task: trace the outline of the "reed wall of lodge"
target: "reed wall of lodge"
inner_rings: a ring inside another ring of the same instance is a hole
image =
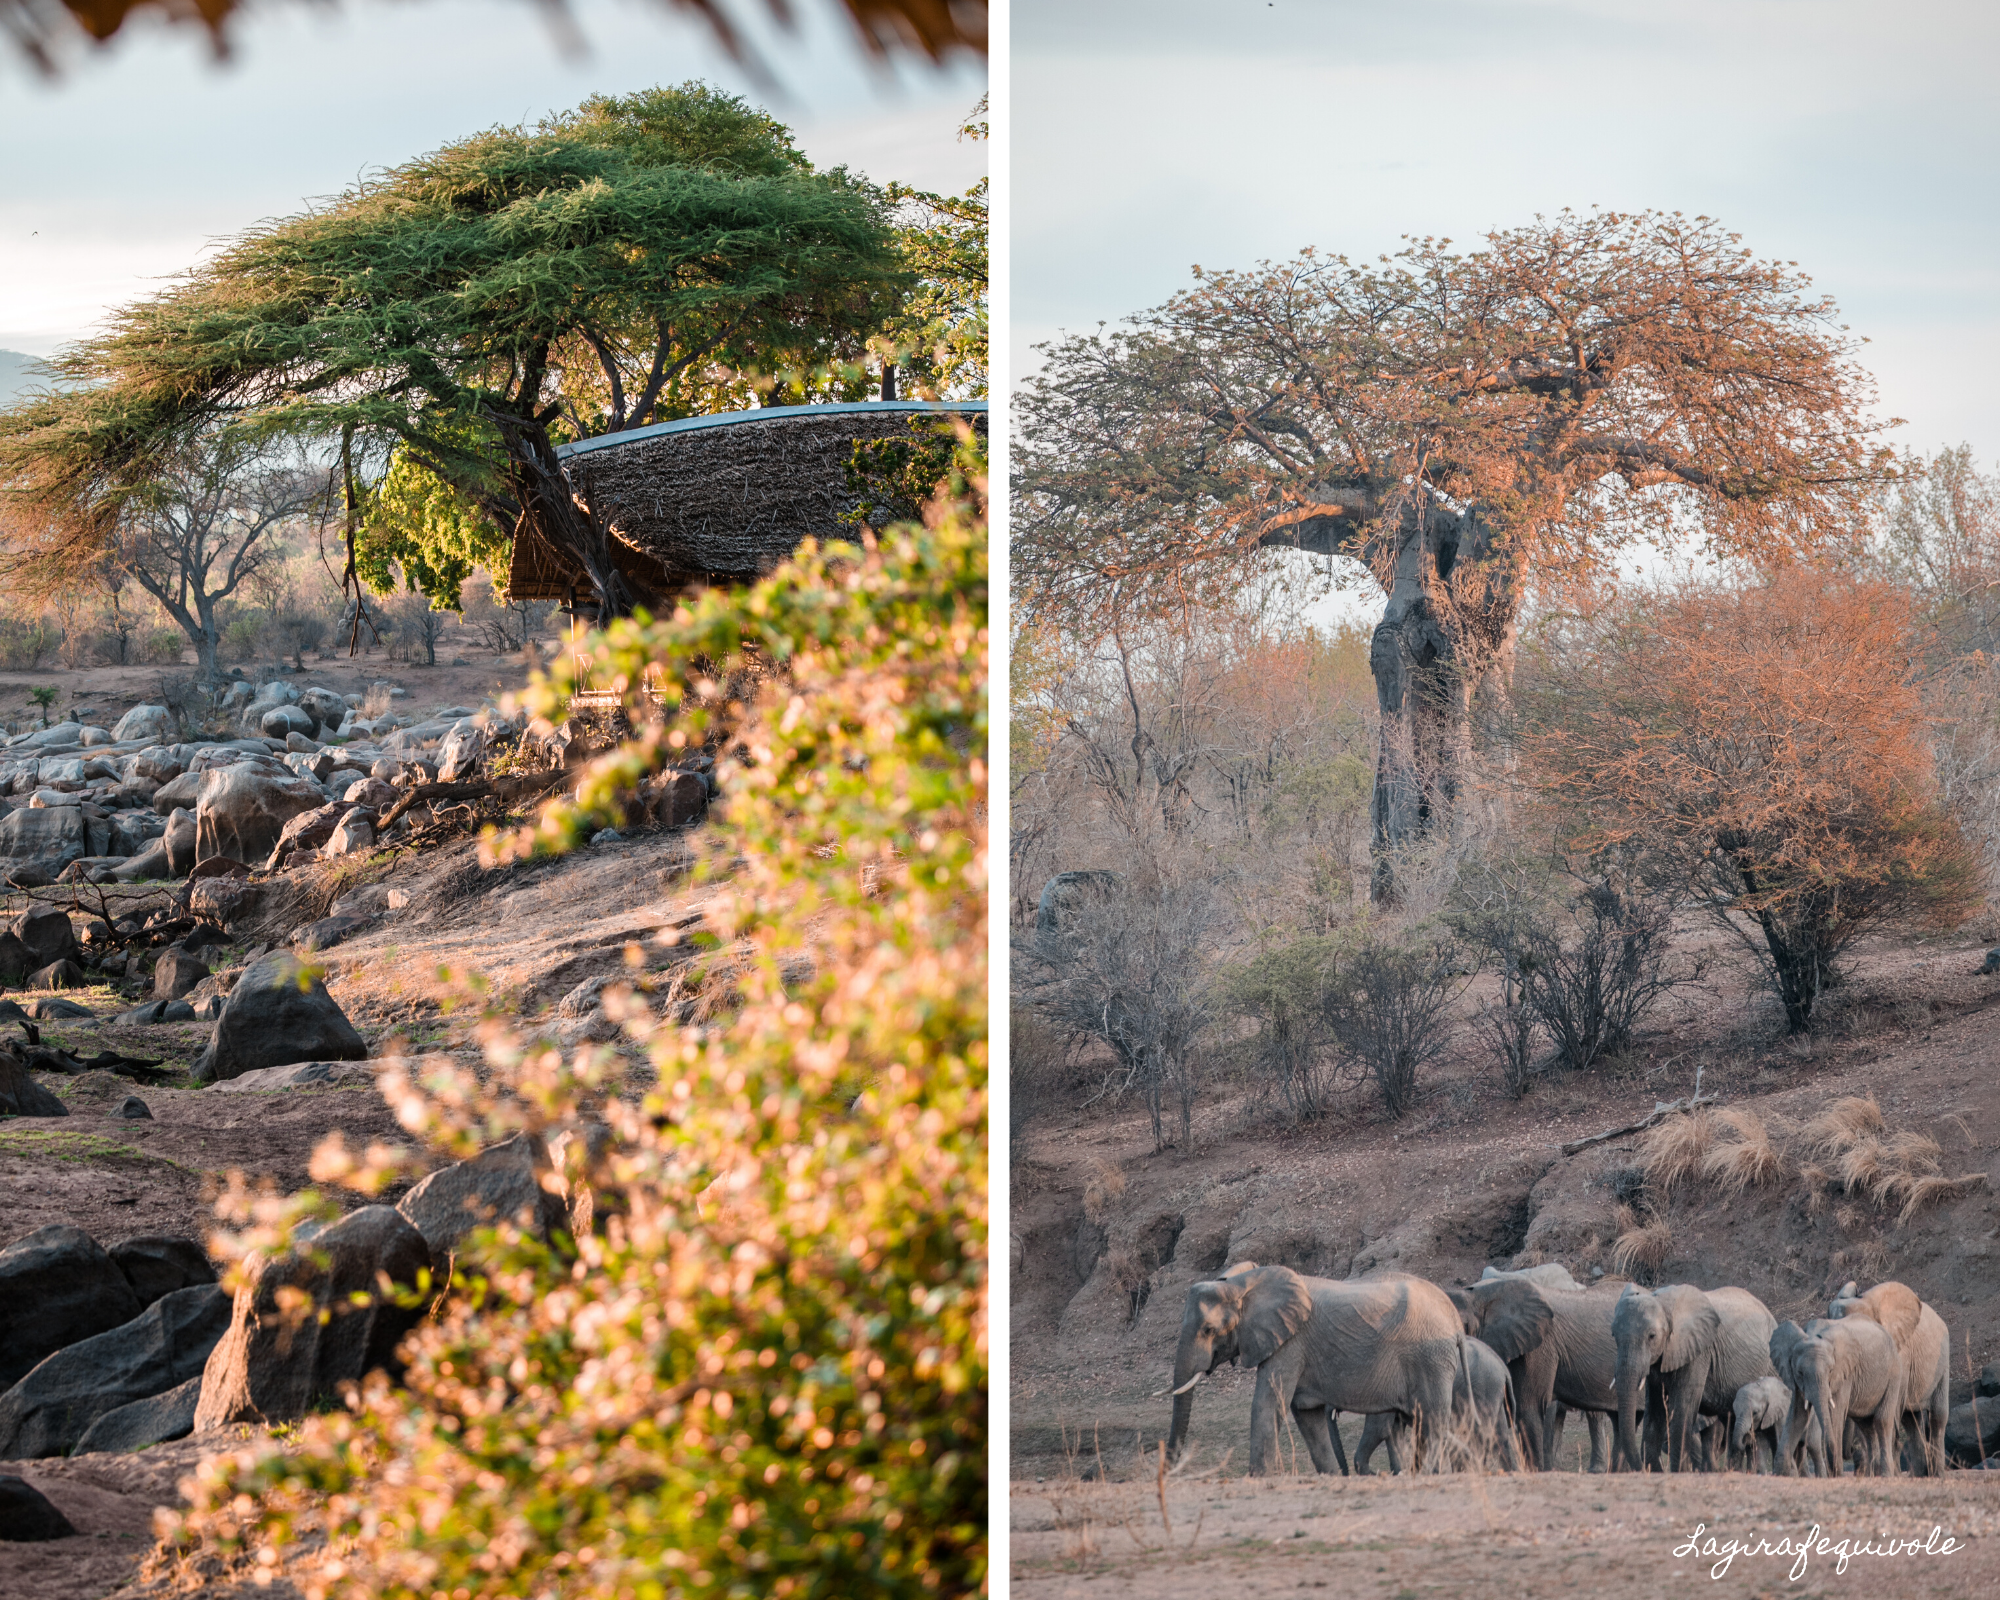
[[[752,582],[791,555],[805,538],[835,538],[845,532],[839,518],[855,509],[859,496],[846,479],[854,445],[917,433],[940,417],[959,416],[983,434],[987,428],[986,402],[872,402],[770,408],[685,419],[563,446],[558,453],[574,488],[610,529],[619,566],[642,587],[666,595],[697,585]],[[573,560],[526,532],[516,539],[509,589],[520,598],[561,598],[590,588]]]

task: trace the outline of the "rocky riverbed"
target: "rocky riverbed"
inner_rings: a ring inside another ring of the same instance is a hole
[[[466,986],[479,973],[490,1005],[563,1046],[618,1040],[621,984],[637,984],[643,1004],[674,1005],[671,978],[702,919],[703,895],[687,874],[698,847],[685,831],[709,798],[702,761],[667,779],[626,825],[571,856],[488,869],[478,863],[475,814],[439,817],[426,802],[455,786],[486,787],[496,752],[542,774],[536,794],[558,792],[590,738],[581,725],[527,730],[491,705],[367,717],[364,698],[278,685],[237,695],[232,729],[168,743],[160,707],[139,705],[108,728],[77,721],[14,736],[0,754],[0,864],[10,890],[0,908],[0,1110],[0,1308],[0,1593],[99,1597],[134,1580],[156,1507],[177,1504],[180,1482],[205,1454],[235,1447],[336,1398],[341,1384],[387,1366],[412,1313],[387,1304],[356,1308],[354,1291],[442,1272],[459,1237],[479,1220],[507,1216],[543,1232],[582,1225],[540,1142],[522,1137],[347,1206],[323,1232],[262,1261],[234,1294],[217,1281],[230,1262],[211,1257],[215,1198],[232,1174],[285,1193],[306,1187],[313,1149],[335,1132],[353,1149],[408,1140],[376,1084],[387,1063],[447,1057],[488,1075]]]

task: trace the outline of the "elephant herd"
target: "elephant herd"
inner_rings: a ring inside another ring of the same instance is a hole
[[[1860,1475],[1941,1472],[1948,1399],[1948,1335],[1941,1317],[1904,1284],[1886,1281],[1862,1294],[1846,1283],[1823,1318],[1781,1324],[1755,1296],[1740,1288],[1657,1287],[1609,1279],[1585,1288],[1558,1264],[1487,1275],[1453,1291],[1404,1273],[1337,1281],[1245,1262],[1188,1290],[1174,1369],[1169,1455],[1178,1458],[1187,1439],[1194,1390],[1204,1376],[1228,1361],[1256,1369],[1249,1468],[1260,1475],[1279,1468],[1282,1421],[1289,1414],[1318,1472],[1350,1471],[1336,1420],[1343,1411],[1367,1416],[1355,1469],[1365,1473],[1377,1445],[1387,1445],[1392,1471],[1408,1461],[1434,1471],[1476,1462],[1508,1469],[1551,1469],[1567,1413],[1581,1412],[1591,1436],[1590,1470],[1741,1470],[1839,1475],[1850,1460]]]

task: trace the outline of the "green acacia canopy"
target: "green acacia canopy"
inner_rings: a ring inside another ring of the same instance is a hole
[[[608,534],[573,498],[555,463],[555,443],[713,408],[708,390],[740,383],[742,372],[808,368],[860,356],[863,342],[908,292],[884,195],[840,169],[815,173],[781,125],[732,96],[692,84],[619,99],[599,98],[534,130],[494,129],[366,179],[331,201],[248,231],[165,293],[121,310],[108,333],[71,350],[56,364],[68,385],[0,416],[0,467],[16,509],[49,530],[32,557],[63,568],[91,557],[166,449],[189,434],[218,428],[336,441],[385,467],[391,454],[432,474],[505,536],[526,525],[581,565],[614,613],[641,602],[611,561]]]

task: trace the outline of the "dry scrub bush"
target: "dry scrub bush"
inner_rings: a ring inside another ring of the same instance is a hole
[[[405,1126],[459,1155],[525,1126],[550,1137],[569,1185],[588,1184],[602,1228],[552,1246],[501,1233],[457,1257],[450,1299],[406,1341],[407,1389],[373,1377],[340,1413],[306,1418],[291,1448],[211,1461],[164,1562],[286,1574],[311,1597],[913,1596],[981,1591],[986,1567],[986,576],[984,527],[953,519],[933,532],[892,531],[875,550],[811,549],[747,593],[711,592],[664,623],[616,625],[594,648],[595,681],[631,688],[657,662],[672,682],[752,646],[784,671],[754,703],[730,707],[738,755],[721,768],[727,805],[708,916],[735,961],[741,1008],[701,1028],[628,1015],[627,1034],[649,1051],[658,1086],[623,1096],[615,1056],[586,1049],[572,1062],[488,1019],[488,1059],[515,1096],[498,1100],[467,1072],[389,1081]],[[544,849],[588,831],[619,780],[687,739],[679,722],[597,762],[579,805],[551,813],[525,843]],[[314,1175],[367,1185],[387,1168],[328,1149]],[[593,1165],[587,1133],[601,1123],[610,1139]]]
[[[1577,938],[1565,943],[1551,927],[1530,943],[1521,967],[1527,1002],[1554,1042],[1556,1062],[1569,1071],[1586,1071],[1625,1049],[1645,1015],[1678,986],[1699,978],[1698,965],[1668,963],[1673,908],[1665,898],[1606,880],[1589,885],[1577,899]]]
[[[1459,956],[1449,945],[1398,944],[1386,941],[1361,943],[1344,962],[1321,1004],[1341,1047],[1372,1076],[1386,1115],[1399,1118],[1416,1104],[1419,1074],[1444,1054],[1453,1035],[1451,1008],[1464,989]]]
[[[1054,928],[1041,927],[1014,942],[1016,990],[1020,1000],[1069,1037],[1094,1040],[1107,1048],[1113,1060],[1093,1100],[1136,1093],[1148,1108],[1156,1149],[1165,1148],[1167,1110],[1174,1109],[1181,1148],[1191,1146],[1193,1110],[1207,1079],[1207,1058],[1200,1041],[1215,1020],[1219,1003],[1211,978],[1213,941],[1224,919],[1210,886],[1199,880],[1182,880],[1118,886],[1069,906]]]
[[[1860,934],[1883,926],[1957,926],[1981,904],[1983,864],[1940,797],[1910,645],[1913,625],[1908,597],[1893,586],[1793,566],[1743,588],[1698,585],[1625,599],[1549,631],[1548,646],[1522,675],[1518,741],[1524,775],[1569,847],[1586,857],[1616,850],[1694,897],[1755,960],[1784,1005],[1789,1031],[1804,1032],[1819,994],[1837,980],[1839,961]]]
[[[1309,936],[1259,953],[1225,971],[1219,986],[1229,1012],[1254,1030],[1236,1043],[1235,1052],[1246,1068],[1255,1089],[1274,1098],[1290,1121],[1303,1123],[1327,1111],[1335,1088],[1335,1040],[1325,1000],[1335,984],[1345,946],[1337,937]]]

